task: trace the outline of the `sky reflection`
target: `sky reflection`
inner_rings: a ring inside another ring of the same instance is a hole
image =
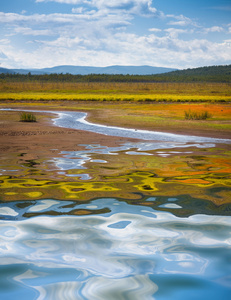
[[[36,217],[13,220],[0,220],[1,237],[0,252],[0,274],[6,284],[2,294],[4,300],[16,290],[26,299],[32,299],[31,295],[38,295],[38,299],[168,299],[169,292],[174,299],[185,299],[185,294],[181,296],[181,288],[167,286],[163,282],[174,280],[179,276],[186,276],[188,289],[194,288],[194,296],[201,293],[211,292],[211,284],[215,281],[217,286],[211,299],[218,299],[218,291],[227,296],[231,291],[231,286],[229,278],[231,267],[228,263],[231,259],[231,216],[205,215],[195,214],[188,217],[178,217],[167,211],[159,211],[139,205],[133,205],[112,198],[108,199],[97,199],[88,203],[82,204],[82,209],[102,209],[102,206],[109,209],[107,213],[87,215],[70,216],[40,216],[39,213],[50,210],[63,209],[61,210],[74,209],[70,201],[58,201],[50,199],[32,202],[26,207],[20,209],[16,205],[11,208],[12,217],[16,214],[23,215],[20,211],[37,213]],[[171,200],[166,202],[173,205],[177,200],[172,203]],[[200,281],[199,286],[194,282]],[[8,207],[5,203],[2,207]]]

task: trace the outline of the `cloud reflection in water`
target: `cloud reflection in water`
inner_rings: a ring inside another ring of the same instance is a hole
[[[82,209],[92,208],[99,209],[107,207],[110,211],[99,215],[77,216],[38,216],[27,219],[11,220],[0,220],[1,237],[0,254],[1,275],[4,279],[5,287],[2,293],[3,299],[7,296],[12,296],[15,290],[23,299],[33,299],[32,295],[38,295],[38,299],[169,299],[169,292],[172,299],[185,299],[185,293],[181,294],[182,290],[193,290],[193,294],[188,299],[194,299],[204,292],[212,295],[212,299],[219,299],[218,293],[228,296],[231,290],[231,286],[228,282],[231,269],[227,262],[231,260],[231,240],[230,236],[231,228],[231,216],[199,215],[197,214],[182,218],[175,216],[167,211],[158,211],[151,208],[137,205],[131,205],[115,199],[98,199],[89,203],[81,204]],[[56,201],[46,199],[27,206],[22,209],[24,213],[30,212],[41,213],[50,210],[60,209],[67,212],[70,203],[66,201]],[[183,286],[166,286],[167,281],[181,281]],[[17,213],[21,216],[20,209],[15,206],[12,210],[12,217]],[[187,286],[183,284],[184,280],[188,281]]]

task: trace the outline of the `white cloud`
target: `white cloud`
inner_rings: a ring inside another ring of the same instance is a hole
[[[179,34],[187,33],[190,32],[186,29],[181,29],[171,28],[167,28],[169,29],[165,29],[165,30],[169,35],[171,38],[177,38]]]
[[[98,8],[99,9],[114,9],[125,10],[132,13],[136,14],[147,15],[155,15],[157,12],[156,8],[152,7],[152,0],[109,0],[111,1],[105,0],[92,0],[92,5]]]
[[[75,46],[75,47],[80,44],[83,40],[77,37],[72,38],[64,36],[61,36],[55,40],[51,41],[37,41],[40,43],[45,45],[46,46],[56,47],[71,48]]]
[[[19,22],[17,23],[24,22],[24,23],[28,22],[31,24],[37,23],[37,25],[41,25],[43,23],[56,23],[61,25],[59,26],[63,26],[64,25],[60,23],[68,23],[77,24],[81,21],[90,21],[101,20],[103,16],[105,20],[107,18],[110,23],[117,22],[116,20],[119,20],[119,22],[125,21],[124,24],[126,24],[126,20],[124,19],[129,19],[131,18],[125,15],[111,15],[105,14],[104,16],[94,11],[89,12],[91,13],[83,14],[63,14],[59,13],[47,14],[42,14],[24,15],[13,13],[6,13],[0,12],[0,23],[8,23],[6,24],[14,23]],[[90,16],[92,18],[89,18],[89,14]]]
[[[184,32],[178,28],[178,32],[174,29],[168,28],[164,36],[158,37],[150,31],[150,35],[142,36],[133,33],[119,32],[113,34],[109,31],[105,31],[99,40],[97,37],[97,29],[95,35],[92,31],[90,35],[72,36],[62,35],[52,41],[38,41],[38,46],[34,51],[29,51],[21,49],[18,51],[9,45],[5,45],[1,50],[9,56],[8,64],[18,65],[20,67],[30,67],[38,68],[64,64],[83,65],[105,66],[114,64],[139,65],[146,64],[156,66],[175,67],[179,68],[190,67],[195,67],[201,65],[222,64],[226,64],[227,60],[231,60],[231,48],[229,42],[221,43],[210,42],[205,39],[191,39],[187,41],[178,38],[178,34]]]
[[[225,46],[227,46],[231,47],[231,39],[227,39],[229,40],[224,40],[224,42],[223,42]]]
[[[187,17],[183,15],[176,16],[174,15],[167,15],[168,18],[172,18],[176,20],[177,21],[172,21],[168,22],[169,25],[186,26],[193,26],[197,27],[198,25],[194,21]]]
[[[188,22],[184,21],[171,21],[167,24],[171,25],[186,26],[188,25]]]
[[[223,32],[224,30],[224,28],[219,26],[215,26],[208,28],[204,28],[203,31],[205,33],[214,32],[212,33],[217,32]]]
[[[51,14],[49,15],[41,14],[25,15],[13,13],[8,13],[0,12],[0,23],[8,23],[6,24],[17,22],[36,22],[36,23],[56,21],[61,22],[72,22],[73,20],[73,15],[75,19],[76,18],[78,17],[76,15],[60,14]]]
[[[14,33],[19,33],[25,35],[29,35],[36,36],[43,35],[43,36],[45,35],[50,36],[52,35],[52,31],[48,29],[40,30],[34,30],[30,28],[26,27],[17,27],[14,29]]]
[[[78,0],[36,0],[36,2],[54,2],[75,5],[79,5],[83,6],[84,4],[98,9],[98,11],[102,11],[107,12],[109,11],[114,12],[125,11],[129,13],[146,16],[155,15],[157,14],[157,10],[152,5],[152,0],[82,0],[84,1]],[[77,9],[78,11],[78,8],[74,8],[74,10]]]
[[[81,14],[85,12],[83,11],[87,10],[83,7],[79,7],[77,8],[72,8],[72,13],[76,13]]]
[[[10,44],[10,40],[8,39],[0,39],[0,45],[4,45],[2,44],[6,45],[4,44]]]
[[[152,32],[161,32],[162,30],[158,28],[149,28],[149,31]]]

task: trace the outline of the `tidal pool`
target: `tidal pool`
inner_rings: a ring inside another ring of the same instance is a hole
[[[102,146],[98,144],[86,145],[82,144],[80,151],[62,151],[48,161],[24,162],[18,153],[9,154],[8,159],[1,159],[0,244],[0,300],[17,299],[52,299],[150,300],[213,299],[230,299],[231,289],[231,204],[228,198],[231,194],[230,183],[230,153],[223,144],[229,144],[231,140],[192,137],[104,126],[88,123],[83,113],[58,112],[59,117],[54,120],[55,125],[119,136],[141,138],[144,142],[124,143],[117,147]],[[214,144],[219,143],[219,148]]]

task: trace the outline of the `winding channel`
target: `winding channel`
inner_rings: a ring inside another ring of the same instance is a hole
[[[64,111],[59,111],[21,110],[19,111],[38,112],[43,113],[56,114],[57,116],[53,121],[56,126],[60,127],[87,131],[105,135],[114,136],[144,140],[155,141],[170,142],[191,143],[189,142],[198,143],[231,143],[231,139],[225,139],[215,138],[196,136],[177,134],[163,132],[143,130],[137,129],[130,129],[121,127],[109,126],[91,123],[86,120],[88,114],[83,112]],[[3,109],[6,110],[12,110],[10,109]]]

